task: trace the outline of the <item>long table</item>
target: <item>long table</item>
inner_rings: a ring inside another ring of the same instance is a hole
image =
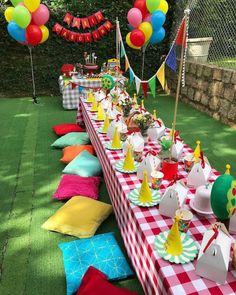
[[[94,116],[88,109],[88,106],[81,97],[77,118],[83,119],[88,133],[102,166],[105,180],[110,197],[127,252],[131,260],[138,277],[143,287],[145,294],[149,295],[166,294],[173,294],[177,295],[188,294],[194,295],[199,294],[203,295],[236,294],[236,272],[232,270],[231,265],[227,277],[227,283],[224,285],[220,285],[196,275],[195,272],[196,258],[194,262],[182,265],[172,264],[160,258],[154,248],[154,238],[161,232],[169,229],[173,222],[171,218],[164,217],[160,215],[157,206],[150,208],[141,208],[130,203],[127,197],[129,192],[140,182],[137,178],[136,174],[123,174],[115,170],[114,165],[118,160],[123,159],[123,155],[122,151],[111,151],[106,149],[104,145],[109,140],[105,135],[99,134],[96,130],[103,124],[93,120]],[[210,225],[216,221],[213,215],[207,218],[195,215],[195,213],[188,232],[199,244],[202,240],[203,234]],[[187,174],[184,169],[184,165],[179,163],[179,176],[186,180]],[[185,206],[188,207],[190,199],[194,197],[195,189],[189,189]],[[149,142],[145,149],[146,150],[151,148],[158,152],[160,148],[157,143]],[[209,181],[214,181],[220,174],[213,168]],[[162,180],[161,191],[163,193],[170,183]],[[193,151],[185,144],[183,154],[189,153]]]

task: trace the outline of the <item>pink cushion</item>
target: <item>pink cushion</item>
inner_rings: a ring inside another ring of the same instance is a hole
[[[84,132],[85,130],[76,124],[70,123],[65,123],[67,124],[62,124],[56,125],[52,127],[53,131],[59,136],[65,135],[65,134],[73,132]]]
[[[80,286],[76,294],[77,295],[138,295],[137,293],[124,289],[117,287],[113,285],[107,281],[106,275],[99,270],[91,266],[90,266],[85,274],[83,278]]]
[[[56,199],[62,200],[65,199],[70,199],[71,197],[79,195],[89,197],[96,200],[98,199],[98,192],[100,181],[100,177],[82,177],[77,175],[69,174],[65,174],[67,175],[63,175],[56,191],[53,196]]]

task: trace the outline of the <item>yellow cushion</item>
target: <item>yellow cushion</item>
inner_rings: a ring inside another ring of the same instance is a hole
[[[93,236],[100,225],[112,212],[112,206],[86,197],[80,196],[76,196],[72,198],[64,205],[52,216],[42,225],[42,228],[49,230],[58,232],[69,235],[75,236],[81,238],[88,238]]]

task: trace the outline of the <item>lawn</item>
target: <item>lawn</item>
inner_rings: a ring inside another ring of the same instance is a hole
[[[56,138],[51,129],[53,124],[75,122],[76,111],[65,111],[61,106],[61,100],[57,97],[41,97],[39,106],[32,104],[30,98],[12,99],[0,99],[0,115],[1,137],[0,153],[1,163],[0,170],[1,184],[0,188],[1,204],[0,216],[1,220],[0,243],[0,294],[8,295],[17,293],[19,295],[64,295],[66,290],[65,278],[61,253],[58,247],[59,242],[71,241],[76,238],[42,230],[41,225],[63,204],[52,199],[52,195],[57,186],[64,166],[60,161],[61,151],[52,149],[50,145]],[[232,166],[232,174],[236,177],[236,131],[183,103],[180,103],[176,128],[181,130],[181,137],[194,149],[196,140],[201,140],[204,153],[209,159],[211,165],[223,173],[225,169],[225,164],[229,162]],[[167,126],[171,125],[173,113],[174,100],[166,95],[159,95],[156,101],[150,98],[145,101],[145,105],[151,112],[154,107]],[[114,216],[109,216],[96,233],[114,232],[119,243],[125,252],[122,240]],[[136,277],[122,281],[117,284],[143,294],[142,289]],[[100,191],[101,200],[109,203],[109,198],[103,182]]]

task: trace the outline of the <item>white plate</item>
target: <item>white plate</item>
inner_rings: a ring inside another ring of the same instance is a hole
[[[194,199],[191,199],[189,204],[191,208],[192,209],[200,215],[205,216],[212,215],[213,213],[213,211],[204,211],[200,210],[194,206]]]

